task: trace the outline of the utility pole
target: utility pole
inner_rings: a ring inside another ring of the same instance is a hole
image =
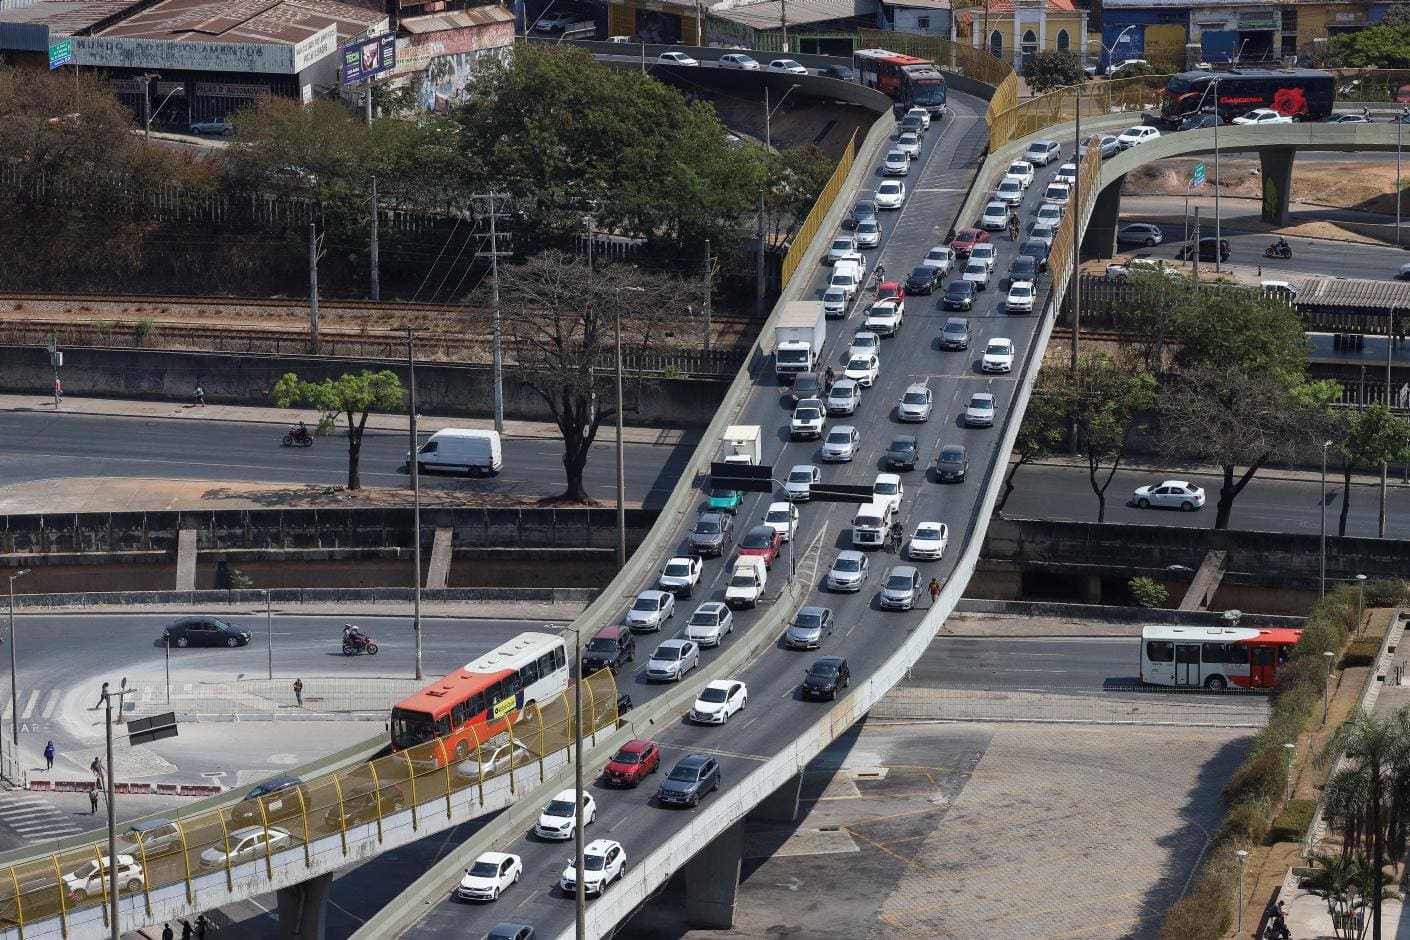
[[[1081,211],[1080,187],[1086,161],[1081,151],[1081,139],[1080,122],[1082,102],[1081,86],[1077,84],[1074,113],[1074,161],[1076,168],[1073,184],[1071,204],[1074,213],[1071,226],[1072,244],[1072,268],[1069,285],[1072,316],[1070,371],[1075,374],[1078,366],[1081,322],[1080,297],[1080,236],[1079,231]],[[1073,446],[1076,447],[1076,435],[1074,427]]]
[[[1220,171],[1219,127],[1222,122],[1219,115],[1219,87],[1220,79],[1216,78],[1210,83],[1214,90],[1215,100],[1214,144],[1215,148],[1215,175],[1214,186],[1216,217],[1215,222],[1215,261],[1216,273],[1222,272],[1222,232],[1220,190],[1222,182]]]
[[[108,833],[108,856],[106,860],[109,883],[108,893],[110,940],[120,940],[119,911],[118,870],[116,846],[115,779],[113,756],[113,723],[111,695],[105,701],[106,763],[106,793]],[[123,698],[128,692],[126,678],[121,679],[120,690],[115,694],[119,701],[118,710],[121,718]]]
[[[366,123],[369,127],[373,122],[373,104],[372,100],[373,78],[368,78],[365,85],[365,117]]]
[[[616,487],[618,525],[617,542],[617,562],[619,571],[624,568],[626,559],[624,484],[624,415],[621,310],[620,289],[617,295],[615,331],[615,382],[616,404],[616,452],[617,464]],[[582,730],[579,724],[579,737]]]
[[[492,304],[492,342],[494,401],[494,425],[497,432],[503,432],[502,346],[500,297],[497,259],[499,255],[497,240],[496,215],[496,196],[492,191],[489,198]]]
[[[1186,246],[1186,250],[1190,252],[1190,256],[1192,260],[1192,279],[1193,287],[1198,291],[1199,283],[1199,252],[1200,230],[1200,207],[1196,204],[1194,212],[1193,239]]]
[[[413,629],[415,652],[415,679],[423,680],[421,621],[421,593],[422,577],[421,554],[421,525],[420,516],[418,444],[414,342],[417,328],[408,326],[401,328],[406,332],[408,350],[409,420],[410,455],[408,461],[413,500],[413,542],[414,592]]]
[[[152,74],[143,74],[137,78],[142,83],[143,91],[143,109],[144,131],[144,141],[150,144],[151,103],[150,105],[150,85]]]
[[[310,306],[310,340],[311,352],[316,355],[319,351],[318,306],[318,289],[317,270],[318,256],[316,224],[311,222],[309,226],[309,284]]]
[[[787,0],[780,0],[780,12],[782,39],[782,52],[786,53],[789,52],[789,47],[787,30],[786,7]]]
[[[757,233],[756,316],[762,321],[765,314],[765,269],[764,218],[764,193],[761,189],[757,198],[757,222],[756,229]]]
[[[377,179],[374,174],[371,178],[371,210],[370,235],[371,300],[380,301],[379,244],[379,225]]]
[[[584,841],[584,829],[586,822],[583,811],[584,792],[582,753],[581,689],[583,678],[580,637],[580,630],[575,626],[570,626],[575,638],[574,646],[575,668],[573,719],[574,724],[575,814],[574,838],[575,844],[575,938],[587,938],[585,926]]]
[[[704,302],[703,306],[704,320],[703,350],[708,353],[711,349],[711,311],[712,289],[711,283],[713,266],[709,240],[705,241],[704,296]]]

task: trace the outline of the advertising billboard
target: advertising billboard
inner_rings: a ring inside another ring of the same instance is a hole
[[[342,84],[346,86],[353,85],[372,78],[395,67],[396,63],[396,40],[394,35],[385,35],[344,46],[342,54]]]

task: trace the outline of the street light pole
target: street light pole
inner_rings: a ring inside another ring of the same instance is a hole
[[[1325,727],[1328,720],[1330,674],[1335,654],[1331,651],[1324,651],[1322,655],[1324,659],[1324,709],[1322,721],[1322,726]]]
[[[766,118],[766,152],[773,153],[771,142],[771,116],[782,106],[788,95],[798,88],[799,84],[793,84],[780,99],[777,105],[770,107],[769,90],[768,85],[764,89]]]
[[[1236,905],[1237,917],[1236,934],[1242,934],[1242,913],[1244,893],[1244,867],[1249,853],[1245,850],[1240,849],[1235,852],[1238,864],[1238,897]]]
[[[108,696],[105,701],[106,769],[106,791],[108,834],[108,854],[107,861],[110,940],[120,940],[118,878],[116,843],[115,782],[113,756],[113,736],[112,697]],[[120,690],[117,694],[119,701],[119,713],[121,713],[123,698],[127,692],[127,684],[125,676],[121,681]]]
[[[14,581],[29,573],[29,569],[23,569],[8,578],[9,584],[9,622],[8,641],[10,646],[11,680],[12,732],[12,738],[17,758],[18,738],[17,677],[17,660],[14,613]]]
[[[1292,766],[1296,745],[1290,742],[1283,745],[1283,750],[1285,757],[1285,765],[1287,781],[1287,788],[1285,802],[1290,801],[1293,790],[1292,770]]]
[[[1364,618],[1364,585],[1367,579],[1366,575],[1357,573],[1354,577],[1357,583],[1358,593],[1358,609],[1357,632],[1359,633],[1362,627],[1362,622]]]
[[[585,927],[584,838],[584,794],[582,750],[581,691],[583,679],[580,639],[580,629],[576,626],[568,626],[574,635],[574,656],[576,675],[573,711],[574,719],[575,813],[574,837],[575,845],[575,937],[581,940],[587,936]]]
[[[268,679],[272,680],[273,676],[272,672],[273,654],[272,611],[270,599],[270,590],[265,589],[267,636],[268,664]]]
[[[1325,598],[1326,572],[1326,489],[1327,467],[1327,453],[1332,441],[1323,441],[1322,451],[1321,489],[1319,493],[1320,515],[1320,564],[1319,587],[1319,599]]]
[[[1073,214],[1071,231],[1072,239],[1072,267],[1069,284],[1072,315],[1070,370],[1075,374],[1078,365],[1081,323],[1080,300],[1080,239],[1078,233],[1081,210],[1080,188],[1085,156],[1081,151],[1081,136],[1080,123],[1082,103],[1082,85],[1075,86],[1074,131],[1074,160],[1075,168],[1071,203]],[[1076,447],[1076,436],[1074,432],[1073,446]]]
[[[409,435],[410,439],[409,464],[410,481],[413,492],[413,544],[412,549],[414,573],[413,584],[413,630],[415,649],[415,679],[423,679],[421,623],[421,590],[422,578],[421,555],[421,533],[418,461],[417,455],[418,445],[414,341],[417,330],[409,326],[404,328],[407,337],[409,380]]]
[[[1406,117],[1403,113],[1397,120],[1396,178],[1396,244],[1399,245],[1401,241],[1401,202],[1402,198],[1401,175],[1401,153],[1404,124]]]
[[[616,494],[618,530],[616,559],[619,570],[625,566],[626,552],[625,497],[624,480],[624,416],[621,305],[621,294],[623,290],[645,293],[644,287],[616,287],[615,336],[616,453]]]
[[[1215,184],[1214,188],[1216,217],[1215,222],[1215,241],[1214,250],[1216,273],[1222,273],[1222,224],[1220,188],[1222,184],[1220,168],[1219,127],[1222,121],[1219,115],[1219,77],[1211,80],[1211,86],[1214,90],[1215,104],[1214,142],[1215,148]],[[1198,245],[1195,245],[1195,253],[1198,254]]]

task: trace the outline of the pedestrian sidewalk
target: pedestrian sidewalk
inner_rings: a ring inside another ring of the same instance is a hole
[[[311,428],[317,424],[320,416],[315,409],[213,404],[199,406],[186,402],[94,398],[66,394],[57,411],[62,414],[180,420],[191,419],[269,424],[289,427],[303,419]],[[673,446],[698,440],[698,432],[674,428],[624,427],[623,441],[632,444]],[[56,409],[51,395],[0,394],[0,411],[54,413]],[[510,438],[557,439],[561,433],[552,422],[505,421],[503,435]],[[422,416],[418,422],[418,430],[426,435],[447,428],[493,429],[493,421],[489,419],[453,418]],[[407,415],[376,413],[369,417],[367,428],[371,430],[406,431]],[[615,426],[604,424],[598,432],[598,440],[615,442]]]

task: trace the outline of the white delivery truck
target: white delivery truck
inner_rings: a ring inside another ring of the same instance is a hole
[[[767,567],[763,557],[750,555],[737,558],[733,571],[726,587],[725,596],[726,604],[732,608],[751,608],[756,606],[764,591],[767,580]]]
[[[437,432],[419,449],[416,455],[418,470],[424,472],[440,470],[464,472],[469,475],[494,475],[500,471],[503,463],[500,435],[497,431],[447,428]]]
[[[826,320],[822,301],[790,301],[780,314],[775,330],[775,369],[778,382],[789,385],[798,374],[815,371],[826,341]]]
[[[727,427],[722,437],[722,444],[720,462],[745,464],[756,466],[761,465],[761,427],[754,425],[735,425]]]

